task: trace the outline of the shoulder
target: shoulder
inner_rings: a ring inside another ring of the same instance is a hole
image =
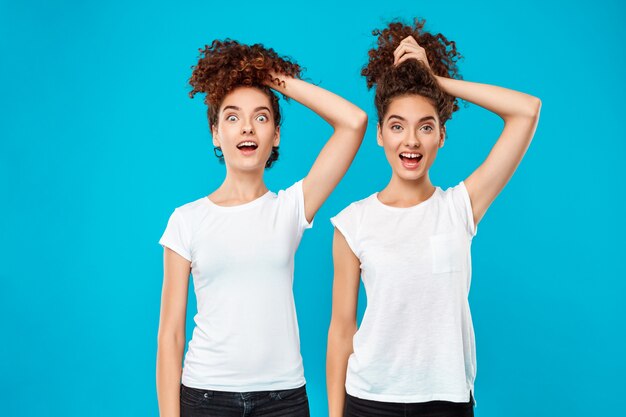
[[[454,186],[449,187],[444,190],[440,189],[442,188],[437,187],[441,197],[442,198],[449,201],[455,201],[468,199],[469,195],[466,187],[463,181]]]
[[[280,190],[274,193],[275,197],[280,199],[283,198],[296,198],[303,193],[302,189],[302,185],[303,179],[300,179],[288,187]]]
[[[204,213],[208,206],[207,201],[204,201],[208,198],[206,196],[187,203],[175,208],[173,216],[187,220],[191,220]]]
[[[476,235],[477,228],[474,222],[473,215],[472,204],[470,196],[464,182],[462,180],[458,185],[446,189],[442,194],[445,200],[447,207],[449,207],[450,212],[460,219],[467,229],[468,233],[472,236]]]
[[[272,198],[274,202],[281,206],[286,206],[300,208],[304,209],[304,194],[303,190],[302,185],[303,180],[301,179],[287,187],[271,193]]]
[[[176,208],[179,212],[184,213],[188,213],[196,211],[205,207],[206,207],[206,201],[204,201],[208,198],[205,196],[197,199],[182,205]]]
[[[354,219],[361,218],[366,211],[372,206],[375,198],[377,198],[375,193],[365,198],[353,202],[340,211],[338,214],[333,217],[333,219],[354,218]]]

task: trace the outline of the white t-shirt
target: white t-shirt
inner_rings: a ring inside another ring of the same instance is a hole
[[[231,207],[218,206],[206,197],[184,205],[175,210],[159,243],[171,249],[190,261],[198,312],[194,318],[195,326],[183,366],[182,383],[186,386],[203,389],[238,392],[288,389],[302,386],[305,382],[299,340],[299,334],[292,288],[294,267],[294,257],[304,230],[313,226],[305,218],[302,180],[276,194],[270,191],[249,203]]]
[[[397,208],[382,204],[376,194],[351,204],[330,221],[342,233],[351,249],[360,261],[361,273],[367,296],[367,307],[361,324],[353,340],[354,351],[349,358],[346,380],[346,392],[352,396],[375,401],[408,403],[441,400],[467,403],[473,390],[476,371],[475,342],[468,300],[471,276],[470,246],[475,230],[470,200],[465,186],[462,182],[455,187],[443,191],[438,187],[430,198],[415,206],[407,208]]]

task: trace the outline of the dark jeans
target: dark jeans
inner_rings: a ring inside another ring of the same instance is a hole
[[[227,417],[254,417],[258,416],[269,417],[309,417],[309,405],[305,385],[299,388],[273,391],[243,392],[229,392],[198,389],[185,386],[181,384],[180,397],[181,417],[206,417],[210,416]]]
[[[473,407],[474,403],[472,394],[470,392],[470,400],[466,403],[458,403],[446,401],[433,401],[418,403],[401,403],[381,402],[362,399],[351,396],[347,393],[345,404],[344,413],[344,417],[474,417]]]

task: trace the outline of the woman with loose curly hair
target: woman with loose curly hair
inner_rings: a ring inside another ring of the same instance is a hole
[[[247,45],[229,39],[205,47],[189,81],[192,87],[190,94],[204,93],[215,154],[226,166],[226,176],[221,186],[208,195],[175,209],[160,242],[164,248],[164,275],[157,355],[157,388],[161,416],[232,416],[252,413],[257,416],[309,416],[292,287],[294,256],[304,231],[311,227],[315,214],[346,172],[360,145],[366,128],[367,116],[362,110],[338,96],[300,79],[301,69],[298,64],[259,44]],[[277,92],[295,100],[314,111],[335,129],[305,178],[276,193],[269,191],[264,182],[264,173],[278,158],[281,116]],[[192,274],[198,309],[193,334],[181,368],[185,344],[185,326],[188,282]]]
[[[369,51],[369,62],[362,70],[369,88],[376,87],[375,104],[378,118],[377,141],[384,151],[392,170],[391,180],[384,189],[348,206],[331,220],[335,227],[333,254],[335,268],[332,316],[328,339],[327,376],[330,416],[473,416],[473,394],[476,369],[474,335],[468,301],[471,273],[470,245],[479,221],[513,174],[529,146],[537,125],[541,103],[537,98],[504,88],[460,80],[456,63],[460,56],[455,43],[444,36],[424,31],[424,20],[415,20],[411,26],[396,21],[373,33],[378,39],[377,47]],[[499,115],[504,121],[502,133],[485,161],[465,180],[445,191],[431,183],[429,171],[446,139],[446,123],[457,109],[457,98],[476,104]],[[364,283],[368,302],[361,325],[357,329],[356,312],[360,277]]]

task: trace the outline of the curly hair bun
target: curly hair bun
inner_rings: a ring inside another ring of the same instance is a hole
[[[376,85],[375,104],[379,120],[382,120],[392,100],[396,97],[408,94],[416,94],[428,98],[438,112],[441,123],[445,123],[458,108],[457,100],[441,89],[434,75],[451,78],[460,78],[456,62],[462,57],[456,49],[455,42],[449,40],[441,34],[432,34],[424,30],[425,21],[416,18],[413,25],[408,25],[396,21],[392,22],[383,30],[375,30],[371,33],[377,37],[377,47],[368,51],[369,61],[363,68],[361,73],[366,79],[368,90]],[[419,45],[425,49],[430,69],[423,63],[412,59],[404,61],[400,65],[394,66],[394,52],[403,39],[409,36],[413,37]]]
[[[432,71],[435,75],[452,78],[459,78],[456,62],[462,57],[456,49],[456,42],[448,40],[443,34],[433,34],[424,30],[425,20],[415,17],[413,25],[408,25],[398,21],[391,22],[387,27],[382,30],[376,29],[372,31],[373,36],[377,36],[377,47],[372,49],[368,52],[369,62],[362,70],[361,74],[365,76],[368,88],[372,88],[389,69],[393,68],[394,52],[402,40],[409,36],[413,37],[421,47],[425,49],[429,64]]]
[[[196,93],[206,93],[205,103],[210,106],[219,105],[225,96],[236,87],[243,86],[264,86],[270,79],[270,72],[278,73],[297,78],[301,76],[301,68],[297,63],[293,62],[288,58],[279,56],[272,48],[265,48],[262,44],[246,45],[230,39],[214,40],[210,46],[206,45],[204,49],[199,49],[201,55],[196,66],[194,68],[189,83],[193,87],[189,94],[192,99]]]

